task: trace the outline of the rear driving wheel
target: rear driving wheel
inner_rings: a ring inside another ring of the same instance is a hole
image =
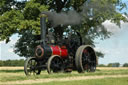
[[[82,45],[84,46],[81,46],[77,49],[75,57],[75,61],[76,67],[79,73],[82,73],[86,71],[90,72],[94,72],[96,69],[96,55],[94,49],[90,46],[86,45]]]

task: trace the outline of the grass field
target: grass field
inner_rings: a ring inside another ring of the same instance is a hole
[[[4,84],[2,85],[9,84],[7,85],[13,84],[11,85],[20,84],[28,84],[35,85],[34,83],[36,83],[36,85],[60,85],[60,84],[63,85],[84,85],[82,84],[87,85],[110,85],[108,84],[113,85],[128,85],[128,68],[97,68],[96,72],[92,73],[87,73],[87,72],[80,74],[75,71],[74,71],[71,73],[67,73],[51,74],[50,75],[45,71],[43,71],[42,70],[41,75],[36,76],[32,76],[26,77],[23,70],[23,67],[0,67],[0,84]],[[115,78],[117,77],[115,75],[119,75],[118,77],[120,78]],[[117,82],[115,81],[118,81],[118,84],[116,84]],[[116,77],[112,77],[114,76],[115,76]],[[58,80],[61,79],[63,80]],[[67,77],[67,81],[66,79]],[[113,83],[114,82],[116,83]]]
[[[45,83],[31,84],[32,85],[128,85],[128,77],[124,77],[126,78],[111,78],[99,79],[85,80],[81,80],[71,81],[57,82],[58,81],[55,82]]]

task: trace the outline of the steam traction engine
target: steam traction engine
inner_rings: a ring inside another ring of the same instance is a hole
[[[32,57],[27,58],[24,65],[24,71],[26,75],[30,75],[35,74],[37,75],[41,73],[41,70],[46,70],[47,68],[47,71],[50,75],[50,73],[67,72],[71,72],[72,70],[76,70],[80,73],[82,73],[86,71],[90,72],[94,72],[96,69],[96,65],[97,61],[95,52],[93,48],[91,46],[87,45],[82,45],[82,39],[79,33],[74,31],[75,32],[72,32],[66,37],[61,40],[55,40],[52,38],[53,36],[46,38],[46,15],[44,14],[42,14],[40,19],[41,29],[41,38],[40,45],[37,46],[35,50],[35,55]],[[50,43],[47,42],[50,41]]]

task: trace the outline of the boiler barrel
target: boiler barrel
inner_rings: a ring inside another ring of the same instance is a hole
[[[62,57],[63,58],[67,58],[68,54],[68,50],[65,48],[60,48],[60,46],[50,46],[52,50],[52,55],[58,55]]]
[[[46,45],[44,46],[38,45],[40,46],[37,46],[35,53],[37,58],[39,59],[43,59],[43,57],[49,57],[53,55],[57,55],[64,59],[68,57],[68,50],[66,48],[62,48],[59,46],[53,46],[55,45],[50,46]]]

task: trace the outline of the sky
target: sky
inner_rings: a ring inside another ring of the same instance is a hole
[[[113,33],[113,34],[109,39],[103,40],[104,41],[98,39],[94,41],[99,44],[95,44],[96,46],[95,50],[103,52],[105,54],[104,58],[99,58],[99,64],[105,64],[107,65],[109,63],[119,62],[122,66],[124,63],[128,63],[128,53],[127,55],[128,49],[128,44],[127,46],[128,42],[128,23],[125,23],[121,21],[121,26],[120,28],[113,23],[112,23],[108,20],[106,20],[103,24],[107,29],[109,31]],[[121,0],[126,3],[127,7],[128,7],[128,0]],[[128,8],[126,9],[125,8],[122,12],[121,10],[122,14],[123,12],[127,12],[128,14]]]
[[[6,60],[11,59],[9,60],[20,59],[26,59],[22,57],[20,57],[16,54],[13,52],[14,48],[14,44],[17,42],[18,38],[18,34],[13,35],[10,39],[11,41],[7,44],[6,45],[5,41],[0,42],[0,60]]]
[[[96,39],[95,42],[96,47],[95,48],[96,51],[100,51],[104,53],[105,54],[104,58],[99,58],[99,64],[105,64],[118,62],[121,64],[128,63],[128,53],[127,55],[128,49],[128,23],[125,23],[121,21],[121,28],[120,28],[113,23],[112,23],[108,20],[106,20],[103,24],[107,29],[107,30],[112,32],[113,34],[110,38],[103,40]],[[24,57],[20,57],[13,52],[14,46],[14,45],[18,39],[18,35],[16,34],[11,37],[11,41],[7,44],[5,44],[5,41],[1,41],[0,44],[0,60],[5,60],[12,59],[10,60],[17,59],[25,59]],[[128,1],[127,0],[123,0],[123,1],[127,1],[127,5],[128,5]],[[125,9],[124,11],[126,11]],[[128,11],[127,12],[128,14]]]
[[[109,38],[103,41],[98,39],[94,41],[99,44],[95,44],[96,46],[95,50],[103,52],[105,54],[104,58],[99,58],[99,63],[102,64],[106,64],[110,63],[119,62],[121,64],[128,63],[128,54],[127,56],[128,48],[128,44],[127,46],[128,42],[128,23],[121,22],[121,28],[120,28],[113,23],[112,23],[108,20],[103,23],[105,27],[108,27],[108,31],[109,30],[114,34]]]

